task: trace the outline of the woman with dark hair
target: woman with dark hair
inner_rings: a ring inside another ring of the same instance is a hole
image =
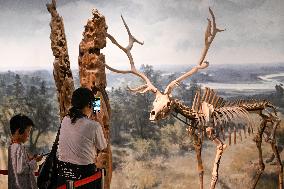
[[[57,186],[65,185],[67,180],[76,181],[94,175],[96,170],[95,161],[97,150],[104,150],[107,146],[106,140],[105,140],[102,128],[96,121],[89,119],[89,118],[92,113],[92,103],[94,99],[94,95],[92,91],[87,88],[81,88],[76,89],[73,93],[71,102],[72,106],[69,111],[68,115],[63,118],[61,125],[60,133],[59,137],[58,156],[59,163],[58,164],[58,181]],[[98,188],[98,185],[94,182],[82,186],[78,188]],[[96,119],[99,120],[99,113],[96,113]]]

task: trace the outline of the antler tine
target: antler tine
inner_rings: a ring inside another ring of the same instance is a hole
[[[124,19],[122,15],[121,16],[121,17],[123,21],[125,27],[129,36],[129,43],[127,47],[126,46],[126,50],[131,50],[135,41],[136,42],[139,44],[142,45],[145,43],[143,42],[141,42],[136,39],[131,33],[129,28]]]
[[[119,44],[113,36],[107,33],[106,35],[112,42],[114,44],[117,46],[126,53],[126,49]]]
[[[128,70],[118,70],[109,66],[108,65],[104,63],[107,68],[108,69],[114,72],[119,73],[125,74],[130,73],[132,73],[132,71]]]
[[[185,80],[187,78],[197,72],[201,69],[207,68],[209,66],[209,62],[204,60],[206,56],[210,46],[215,37],[218,32],[221,32],[225,30],[218,29],[216,26],[215,17],[213,12],[209,6],[209,11],[212,18],[212,22],[210,19],[206,19],[208,20],[208,24],[205,33],[205,46],[202,52],[201,57],[199,61],[197,66],[193,67],[192,69],[173,81],[166,87],[165,92],[166,93],[170,95],[173,89],[173,88],[179,85],[181,81]]]
[[[112,71],[118,73],[126,74],[129,73],[133,74],[139,77],[145,81],[147,83],[143,85],[134,89],[128,87],[129,90],[133,92],[135,92],[144,93],[148,91],[153,91],[151,92],[156,93],[158,90],[153,85],[147,77],[147,76],[137,70],[134,64],[134,61],[131,52],[132,47],[135,42],[143,46],[144,42],[141,42],[134,37],[131,33],[129,28],[124,19],[122,15],[121,16],[122,20],[127,31],[129,38],[129,42],[127,46],[128,47],[124,47],[117,42],[115,38],[111,35],[107,33],[107,37],[111,40],[111,42],[117,46],[124,52],[125,52],[130,62],[131,68],[131,70],[120,70],[113,68],[108,65],[104,63],[106,67],[107,68]]]
[[[146,88],[148,88],[147,84],[143,85],[142,85],[136,88],[134,88],[134,89],[127,86],[127,89],[132,92],[137,93],[141,93],[141,94],[146,92],[148,89]]]

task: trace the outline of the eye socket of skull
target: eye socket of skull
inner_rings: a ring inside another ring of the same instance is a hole
[[[169,102],[167,102],[167,106],[169,107],[171,103]]]
[[[151,115],[155,115],[155,111],[151,111]]]

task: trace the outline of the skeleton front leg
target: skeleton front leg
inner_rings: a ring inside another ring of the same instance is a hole
[[[211,182],[210,189],[215,189],[216,184],[218,179],[218,174],[220,161],[222,156],[222,154],[226,147],[226,143],[225,145],[214,133],[214,129],[212,127],[208,127],[206,130],[208,136],[210,140],[212,140],[217,146],[215,159],[214,161],[212,173],[212,177]]]
[[[190,136],[191,135],[193,137],[195,150],[196,154],[197,161],[198,165],[197,167],[199,175],[199,179],[200,189],[203,189],[203,180],[204,170],[202,161],[202,157],[200,156],[202,156],[201,151],[202,153],[202,141],[200,137],[199,138],[197,134],[196,134],[194,129],[189,128],[188,131]]]

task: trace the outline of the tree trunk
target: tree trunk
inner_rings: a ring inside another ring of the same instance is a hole
[[[60,113],[60,121],[67,114],[69,109],[71,105],[71,100],[72,94],[74,90],[74,83],[72,73],[70,68],[69,55],[68,56],[67,42],[65,34],[64,26],[62,17],[60,17],[56,9],[56,1],[52,0],[52,3],[47,4],[47,8],[51,15],[51,20],[50,24],[51,30],[50,38],[51,42],[51,48],[55,59],[53,64],[54,68],[53,72],[58,98]]]
[[[105,65],[104,67],[105,59],[104,54],[100,53],[100,49],[103,49],[106,45],[106,38],[107,26],[105,22],[105,17],[99,13],[95,8],[92,12],[93,18],[88,20],[83,33],[83,38],[80,44],[79,49],[79,55],[78,59],[80,80],[81,86],[98,91],[96,95],[100,96],[101,102],[101,114],[103,118],[103,129],[105,137],[108,143],[107,149],[99,155],[100,160],[97,161],[103,162],[103,166],[106,170],[105,189],[109,189],[112,173],[112,160],[110,144],[110,136],[109,132],[110,130],[109,126],[110,120],[110,106],[107,93],[105,89],[107,84],[106,82]]]

